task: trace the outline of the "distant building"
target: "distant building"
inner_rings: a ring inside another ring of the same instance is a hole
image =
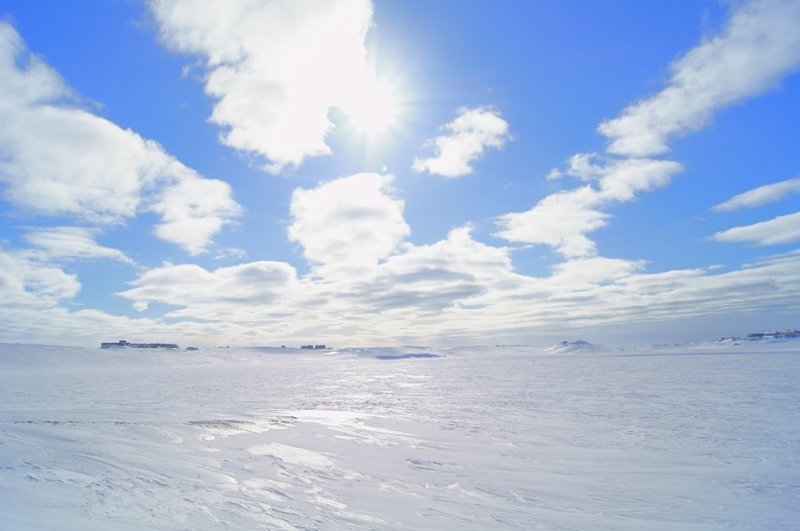
[[[112,348],[123,348],[128,347],[129,343],[125,340],[119,340],[119,341],[115,343],[107,342],[102,342],[101,344],[101,348],[105,349]]]
[[[125,340],[120,340],[116,343],[106,342],[101,342],[101,349],[118,348],[126,348],[149,349],[177,349],[180,347],[176,344],[166,343],[131,343]]]
[[[317,344],[311,345],[313,344],[309,344],[307,345],[301,345],[300,349],[313,350],[323,350],[327,348],[326,345],[322,344]]]
[[[743,340],[754,341],[772,340],[779,339],[795,339],[800,338],[800,330],[794,329],[787,329],[783,331],[778,331],[776,330],[767,332],[751,333],[746,336],[746,338],[730,337],[724,337],[719,340],[722,341],[739,341]]]

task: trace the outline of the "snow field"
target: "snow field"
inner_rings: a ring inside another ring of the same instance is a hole
[[[797,529],[800,512],[800,343],[787,342],[734,345],[671,346],[629,350],[504,347],[449,349],[354,349],[312,353],[274,349],[227,349],[192,352],[148,352],[0,345],[0,522],[9,529]]]

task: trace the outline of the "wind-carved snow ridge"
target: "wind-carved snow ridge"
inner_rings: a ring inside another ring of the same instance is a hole
[[[800,384],[800,342],[713,343],[596,351],[589,343],[567,342],[565,352],[589,350],[593,355],[554,355],[548,347],[395,348],[345,349],[320,355],[249,349],[204,350],[188,355],[0,345],[0,528],[16,530],[41,529],[121,530],[236,529],[792,529],[800,519],[800,460]],[[401,356],[447,353],[432,359]],[[388,353],[397,363],[375,359]]]

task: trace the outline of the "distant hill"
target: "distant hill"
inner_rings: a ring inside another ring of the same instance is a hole
[[[570,341],[565,340],[553,345],[547,349],[547,352],[554,353],[586,352],[593,352],[601,350],[603,348],[584,340]]]

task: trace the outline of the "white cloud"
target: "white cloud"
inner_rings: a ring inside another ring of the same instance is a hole
[[[61,300],[73,298],[80,290],[81,286],[75,275],[66,273],[58,268],[44,264],[19,252],[0,250],[0,297],[3,302],[3,316],[9,317],[13,310],[21,308],[40,308],[54,306]]]
[[[584,235],[606,225],[610,215],[593,208],[601,202],[598,194],[592,187],[586,186],[575,190],[552,194],[545,197],[535,206],[527,211],[509,213],[498,217],[498,224],[501,228],[496,235],[509,241],[533,244],[544,244],[555,248],[568,257],[590,256],[596,253],[596,245]]]
[[[607,202],[625,202],[633,200],[637,192],[647,191],[667,185],[673,175],[682,171],[683,166],[675,161],[644,159],[637,159],[634,158],[612,162],[602,169],[603,174],[599,181],[599,192],[603,200]]]
[[[391,195],[392,176],[369,173],[362,173],[323,183],[312,189],[296,189],[292,195],[290,211],[291,221],[288,231],[289,239],[302,245],[305,256],[311,263],[335,268],[371,266],[390,255],[409,234],[410,230],[403,217],[404,202]]]
[[[800,212],[779,216],[769,220],[745,226],[736,227],[715,233],[710,239],[721,242],[737,242],[750,243],[761,246],[787,244],[800,241]]]
[[[751,208],[761,206],[765,204],[776,202],[794,193],[800,193],[800,178],[796,178],[761,186],[737,195],[711,208],[716,212],[729,212],[745,208]]]
[[[581,153],[571,157],[565,170],[553,169],[547,179],[569,175],[591,183],[582,188],[550,195],[526,212],[508,213],[498,218],[499,236],[513,242],[550,245],[569,258],[594,256],[597,246],[585,235],[606,225],[610,216],[602,211],[614,204],[633,200],[637,193],[666,185],[674,174],[682,171],[682,165],[674,161],[658,160],[648,157],[667,151],[667,141],[674,135],[694,131],[705,125],[719,108],[744,100],[774,86],[784,75],[800,66],[800,33],[796,29],[800,19],[800,3],[780,0],[761,0],[737,7],[721,34],[701,43],[672,65],[672,74],[667,87],[654,96],[625,109],[620,117],[602,123],[598,130],[611,141],[604,165],[595,164],[598,155]],[[626,159],[615,159],[612,155],[624,155]]]
[[[442,127],[448,134],[437,137],[429,142],[435,147],[435,156],[427,159],[416,158],[412,168],[419,173],[424,171],[450,178],[455,178],[473,173],[472,163],[481,156],[487,148],[501,149],[510,138],[508,123],[494,110],[488,107],[460,108],[456,119]]]
[[[27,53],[21,38],[7,22],[0,22],[0,123],[0,181],[5,183],[4,197],[18,207],[42,215],[62,215],[97,224],[119,223],[143,211],[154,210],[163,217],[156,231],[159,237],[182,246],[192,253],[201,251],[223,224],[239,212],[227,183],[201,177],[166,153],[158,144],[78,107],[70,101],[71,93],[56,72],[37,57]],[[176,193],[190,188],[196,188],[192,193]],[[203,196],[195,191],[202,188]]]
[[[645,274],[643,262],[600,257],[587,234],[609,223],[608,207],[634,199],[638,192],[666,185],[682,166],[676,162],[646,158],[619,159],[580,153],[569,160],[566,173],[585,182],[578,188],[546,196],[531,211],[502,215],[500,235],[513,242],[550,244],[568,258],[543,277],[525,276],[514,270],[509,249],[477,242],[467,227],[455,228],[444,239],[425,246],[407,242],[410,231],[390,175],[357,174],[293,193],[288,233],[312,266],[310,273],[300,278],[288,263],[260,261],[209,270],[194,264],[166,265],[141,273],[121,295],[142,311],[151,304],[173,305],[163,320],[117,318],[96,310],[68,311],[65,306],[81,289],[77,277],[42,262],[42,257],[121,257],[95,241],[91,230],[65,227],[28,232],[27,239],[45,253],[0,251],[0,339],[60,337],[96,338],[98,329],[112,338],[137,336],[258,344],[317,339],[340,344],[422,342],[494,342],[494,338],[540,342],[571,327],[601,327],[624,323],[626,332],[651,321],[666,328],[670,320],[744,315],[780,304],[788,313],[800,311],[800,253],[771,258],[724,274],[708,268]],[[4,85],[0,86],[0,113],[24,132],[9,132],[0,124],[2,178],[18,206],[102,223],[121,222],[146,209],[159,214],[158,235],[196,253],[203,251],[211,236],[239,210],[224,183],[204,179],[170,157],[157,145],[66,102],[70,94],[56,74],[35,58],[24,66],[0,52]],[[218,99],[212,119],[229,128],[227,143],[269,157],[274,168],[299,163],[307,156],[326,151],[327,115],[331,105],[343,105],[347,98],[311,83],[305,95],[297,78],[264,76],[262,66],[283,63],[273,50],[263,62],[259,42],[266,48],[281,40],[287,20],[301,27],[326,28],[329,23],[306,11],[318,5],[296,2],[260,4],[239,2],[231,12],[223,5],[156,3],[153,9],[168,11],[165,18],[188,17],[166,40],[178,48],[208,54],[208,91]],[[797,238],[798,213],[740,229],[737,241],[761,242]],[[458,156],[470,150],[455,144],[438,152],[463,171],[490,145],[481,145],[472,158]],[[283,139],[268,136],[291,117],[307,135]],[[258,86],[267,86],[267,98],[252,117],[236,105],[251,105]],[[361,69],[363,55],[362,34],[352,47],[355,68]],[[25,146],[36,130],[54,147]],[[666,127],[653,133],[665,143],[670,134],[691,130]],[[74,130],[81,140],[73,144],[55,132]],[[13,162],[33,181],[10,176]],[[292,91],[285,108],[277,92]],[[307,117],[291,106],[306,102]],[[264,113],[284,113],[261,124]],[[281,14],[263,24],[264,12]],[[96,168],[115,172],[118,182]],[[508,127],[503,120],[502,137],[507,140]],[[365,4],[352,3],[358,15]],[[92,159],[82,152],[87,142]],[[75,181],[78,192],[66,185]]]
[[[311,274],[297,280],[290,265],[272,262],[257,262],[209,271],[194,265],[167,265],[142,274],[123,295],[141,309],[152,301],[179,307],[166,313],[170,319],[202,320],[213,333],[248,334],[244,336],[230,335],[231,341],[259,343],[294,342],[318,337],[335,344],[402,343],[414,339],[421,342],[491,342],[504,338],[537,342],[577,327],[599,335],[610,325],[623,324],[628,335],[636,329],[664,330],[680,319],[698,323],[723,313],[742,328],[749,323],[747,316],[779,304],[789,313],[800,310],[800,253],[769,257],[745,268],[721,273],[704,269],[678,270],[650,274],[642,272],[643,262],[597,257],[573,260],[555,266],[551,276],[529,277],[515,272],[507,249],[493,247],[472,239],[469,228],[457,228],[441,241],[422,246],[409,246],[358,276],[321,277]],[[166,328],[177,334],[192,328],[192,322],[180,321]],[[708,333],[699,328],[693,332],[701,337]]]
[[[800,66],[800,3],[793,0],[758,0],[737,7],[721,33],[704,41],[672,65],[668,86],[657,94],[625,109],[620,117],[602,123],[598,130],[611,141],[609,152],[621,155],[638,157],[655,155],[668,151],[667,143],[670,137],[698,130],[710,121],[715,111],[773,88],[784,75]]]
[[[221,139],[226,145],[270,159],[268,169],[276,173],[287,166],[298,166],[305,158],[331,153],[324,137],[334,128],[327,114],[334,107],[345,108],[364,96],[363,92],[376,86],[366,60],[365,37],[372,22],[372,4],[367,0],[336,0],[324,2],[309,0],[277,0],[262,2],[235,0],[223,2],[207,2],[203,0],[153,0],[151,6],[165,43],[176,50],[203,56],[207,61],[206,93],[216,100],[210,120],[224,128]]]
[[[409,246],[402,251],[390,257],[378,268],[348,285],[346,289],[366,307],[381,312],[403,309],[417,316],[455,308],[457,304],[481,303],[480,298],[496,290],[504,290],[517,285],[508,249],[489,246],[473,239],[470,227],[460,227],[450,231],[445,239],[429,245]]]
[[[230,258],[237,258],[241,259],[248,255],[244,249],[233,247],[228,248],[224,248],[217,251],[214,256],[214,260],[222,260]]]
[[[571,258],[594,256],[597,246],[585,235],[607,225],[611,215],[601,211],[616,203],[632,200],[637,192],[666,185],[673,174],[681,170],[682,166],[676,162],[646,159],[610,160],[605,166],[593,165],[587,171],[596,182],[579,188],[547,195],[528,211],[508,213],[499,217],[497,222],[500,229],[496,235],[512,242],[549,245],[565,256]]]
[[[592,153],[577,153],[568,159],[566,170],[561,170],[557,168],[553,168],[547,175],[547,180],[554,180],[566,176],[575,177],[583,181],[592,181],[597,179],[603,174],[603,168],[595,164],[596,154]]]
[[[626,279],[643,269],[645,264],[643,261],[633,261],[600,257],[592,257],[569,260],[553,267],[553,274],[547,282],[560,286],[565,286],[572,291],[583,287],[594,287],[616,281]]]
[[[24,237],[27,242],[35,247],[42,249],[47,257],[55,259],[111,259],[129,263],[133,263],[122,251],[100,245],[95,239],[98,230],[84,227],[47,227],[28,230]]]
[[[445,240],[423,246],[409,246],[378,264],[361,270],[359,275],[320,275],[317,270],[300,279],[295,278],[294,268],[285,263],[257,262],[209,271],[195,265],[167,265],[144,273],[132,283],[134,287],[120,294],[133,302],[136,308],[145,309],[151,301],[180,307],[169,311],[167,317],[243,323],[248,322],[261,329],[279,330],[288,337],[309,334],[351,342],[355,340],[380,340],[417,330],[433,336],[436,325],[450,320],[443,312],[458,311],[462,304],[486,305],[484,298],[498,291],[513,293],[520,281],[513,269],[507,249],[497,248],[477,242],[471,237],[469,228],[459,228],[450,232]],[[323,274],[332,271],[322,267]]]
[[[229,221],[240,214],[241,207],[232,199],[230,185],[221,181],[204,178],[174,161],[176,181],[164,187],[157,201],[149,208],[160,215],[162,220],[155,228],[155,234],[161,239],[175,243],[194,255],[204,252],[212,237]]]
[[[199,266],[190,264],[176,265],[169,264],[149,270],[132,282],[134,287],[118,294],[133,301],[137,309],[143,310],[152,302],[195,308],[200,312],[215,312],[218,319],[227,317],[237,319],[243,316],[234,314],[234,310],[248,307],[269,305],[296,284],[296,272],[292,266],[281,262],[259,261],[208,271]]]

